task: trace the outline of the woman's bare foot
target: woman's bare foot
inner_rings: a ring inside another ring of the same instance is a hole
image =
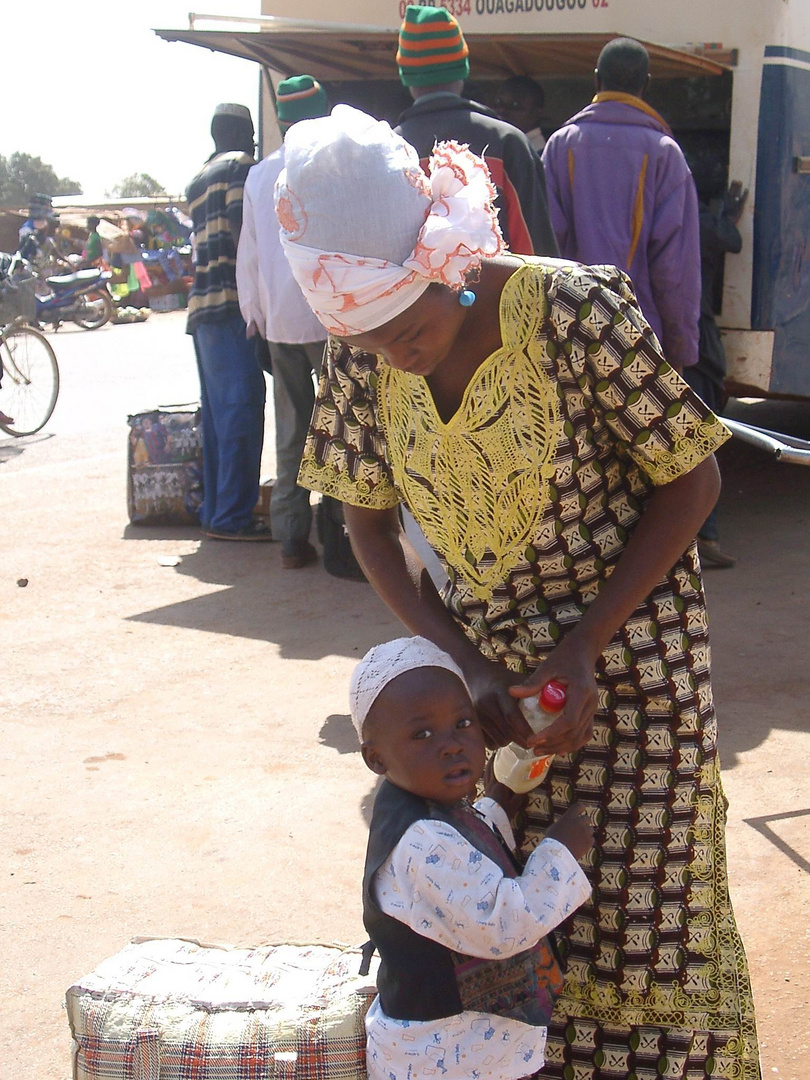
[[[14,419],[6,414],[0,410],[0,424],[4,424],[9,425],[14,423]]]

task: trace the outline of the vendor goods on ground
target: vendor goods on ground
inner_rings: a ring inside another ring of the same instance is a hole
[[[116,307],[113,316],[113,322],[118,324],[140,322],[146,321],[151,313],[149,308],[141,308],[130,306],[124,306],[122,307]]]
[[[333,946],[287,944],[249,948],[229,948],[180,939],[137,939],[67,990],[66,1006],[72,1037],[73,1080],[227,1080],[238,1077],[273,1080],[366,1080],[364,1017],[376,992],[373,975],[360,977],[361,951]]]

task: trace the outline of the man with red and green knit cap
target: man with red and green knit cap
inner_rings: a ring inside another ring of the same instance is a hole
[[[557,256],[558,248],[550,220],[542,165],[522,131],[498,118],[494,111],[462,96],[463,84],[469,73],[468,47],[457,21],[445,8],[413,5],[408,6],[400,31],[397,61],[401,81],[410,91],[415,103],[400,116],[397,132],[415,147],[425,165],[436,141],[451,140],[468,145],[473,152],[485,158],[498,193],[497,205],[500,225],[507,245],[514,253]]]

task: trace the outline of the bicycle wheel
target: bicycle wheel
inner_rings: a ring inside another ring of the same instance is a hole
[[[0,411],[10,418],[10,422],[0,424],[0,428],[9,434],[18,436],[33,434],[41,429],[53,413],[59,390],[59,372],[56,357],[50,344],[42,334],[28,326],[23,325],[11,329],[0,338],[0,365],[2,372],[0,383]]]

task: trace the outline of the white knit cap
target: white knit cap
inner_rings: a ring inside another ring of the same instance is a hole
[[[328,331],[348,337],[382,326],[411,306],[433,281],[461,290],[469,270],[504,249],[494,204],[497,194],[484,161],[462,146],[449,142],[436,145],[427,175],[422,170],[416,150],[385,124],[348,105],[337,105],[328,117],[299,121],[285,138],[285,167],[277,181],[275,195],[282,245],[294,276],[314,313]]]
[[[461,670],[452,658],[432,642],[421,636],[400,638],[372,647],[358,664],[352,675],[349,692],[349,700],[352,721],[361,743],[363,726],[371,707],[385,686],[399,675],[416,668],[431,667],[443,668],[455,674],[467,689],[467,685]]]
[[[249,108],[243,105],[235,103],[220,103],[215,107],[213,117],[227,116],[243,120],[252,123],[252,118]]]

